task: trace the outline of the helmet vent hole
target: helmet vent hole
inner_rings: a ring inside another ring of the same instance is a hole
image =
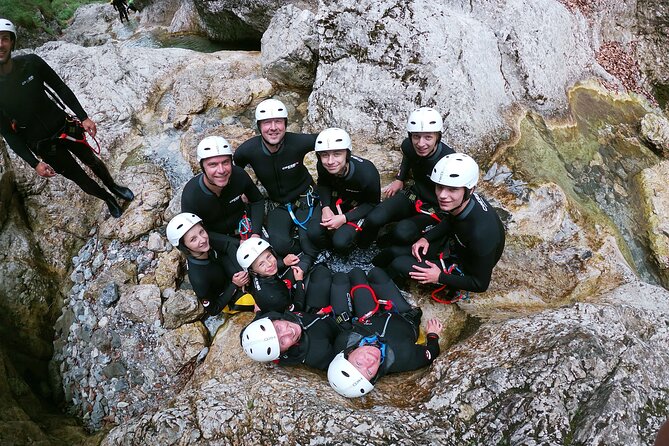
[[[342,371],[342,375],[343,375],[348,378],[349,376],[350,378],[350,374],[348,372],[344,371]]]
[[[266,331],[266,329],[264,325],[260,325],[260,327],[262,331]]]
[[[461,175],[457,174],[453,173],[454,174],[450,174],[449,177],[452,178],[456,178],[460,176]]]
[[[179,224],[177,227],[177,229],[181,229],[183,226],[183,224]]]
[[[267,350],[267,355],[269,356],[271,353],[271,347],[268,347]]]
[[[336,142],[340,142],[344,141],[340,138],[336,139]]]

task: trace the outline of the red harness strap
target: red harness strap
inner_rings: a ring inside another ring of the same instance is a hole
[[[431,294],[432,299],[440,303],[447,304],[451,304],[456,302],[461,299],[446,300],[448,299],[442,299],[437,296],[437,294],[447,288],[446,284],[434,290]],[[457,268],[457,264],[452,264],[447,268],[443,259],[444,253],[440,252],[439,258],[442,268],[443,272],[449,275],[451,274],[453,270]],[[459,294],[462,295],[462,293]]]
[[[422,209],[423,203],[421,200],[417,199],[415,203],[415,208],[418,214],[419,213],[420,213],[428,215],[434,219],[438,222],[441,222],[441,220],[435,213],[426,211]]]
[[[58,139],[67,139],[67,140],[83,144],[90,148],[96,155],[100,155],[101,150],[100,145],[96,138],[92,135],[91,137],[96,144],[97,149],[91,146],[88,142],[87,137],[88,133],[84,129],[83,133],[84,135],[83,139],[77,139],[65,133],[61,133]],[[75,125],[82,127],[81,121],[77,119],[72,119]]]
[[[391,310],[393,306],[392,301],[388,300],[379,300],[376,295],[375,291],[368,285],[364,284],[360,284],[354,286],[350,291],[351,298],[353,299],[354,293],[357,289],[366,289],[370,292],[375,303],[375,308],[369,311],[364,315],[358,319],[360,322],[364,323],[367,319],[379,311],[380,304],[383,304],[385,310]]]

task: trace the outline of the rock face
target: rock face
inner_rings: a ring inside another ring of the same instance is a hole
[[[40,419],[18,379],[31,364],[15,361],[12,342],[23,344],[37,360],[49,355],[50,328],[38,324],[39,319],[54,320],[62,288],[66,298],[55,327],[51,376],[68,410],[90,429],[112,428],[103,444],[330,444],[585,444],[648,445],[667,414],[668,291],[639,282],[631,263],[639,257],[616,228],[629,215],[620,203],[635,193],[627,181],[635,175],[648,217],[644,230],[658,265],[665,265],[664,167],[640,141],[637,129],[649,106],[626,96],[604,110],[597,95],[564,94],[574,81],[596,74],[613,86],[625,85],[598,65],[596,55],[603,41],[631,42],[636,2],[502,1],[392,3],[382,0],[303,2],[241,2],[195,0],[191,2],[152,2],[140,14],[140,25],[184,30],[200,25],[220,40],[257,39],[266,30],[262,53],[226,52],[205,55],[186,50],[142,48],[132,26],[107,20],[109,5],[94,5],[78,14],[68,42],[52,42],[36,50],[63,76],[98,123],[103,156],[117,179],[137,192],[121,219],[111,219],[100,201],[87,197],[62,178],[42,180],[13,155],[3,156],[0,189],[0,286],[3,342],[14,367],[0,368],[0,391],[15,383],[6,406],[37,442],[43,437],[29,419]],[[275,94],[289,105],[290,131],[314,130],[339,124],[353,134],[355,152],[373,160],[386,175],[400,163],[394,148],[402,137],[407,113],[417,105],[435,105],[447,119],[446,139],[457,149],[485,156],[500,147],[478,190],[497,208],[507,229],[507,247],[489,290],[455,306],[438,306],[420,289],[410,299],[450,327],[441,340],[443,353],[430,369],[384,378],[364,400],[345,401],[331,391],[322,372],[253,363],[240,352],[238,332],[252,317],[246,313],[201,324],[202,310],[182,280],[181,254],[164,246],[164,223],[178,211],[179,191],[197,168],[193,149],[205,134],[228,136],[234,147],[253,134],[253,109],[260,100]],[[274,84],[308,90],[317,63],[315,82],[307,105],[304,92],[278,91]],[[551,125],[548,115],[564,111],[570,100],[569,120]],[[514,136],[519,140],[518,150],[498,144]],[[505,112],[528,108],[520,120]],[[567,139],[570,134],[587,134],[591,139]],[[13,436],[17,427],[0,420]]]
[[[365,400],[347,401],[332,392],[321,375],[305,369],[285,369],[231,360],[235,355],[220,334],[192,384],[170,406],[113,429],[103,444],[129,443],[174,444],[187,437],[189,445],[200,442],[245,444],[308,443],[316,439],[325,444],[424,444],[434,442],[451,445],[528,444],[528,438],[545,445],[565,444],[568,439],[579,444],[649,445],[666,416],[662,409],[669,398],[664,388],[669,376],[667,313],[652,312],[620,304],[578,304],[568,308],[546,311],[531,317],[490,324],[437,359],[430,371],[385,378]],[[217,350],[226,356],[213,369],[210,364]]]
[[[287,3],[292,4],[301,9],[317,10],[318,2],[311,0],[293,0],[288,2],[277,0],[242,1],[220,0],[194,0],[195,5],[205,24],[208,36],[216,40],[230,41],[246,39],[259,40],[269,24],[275,12]]]

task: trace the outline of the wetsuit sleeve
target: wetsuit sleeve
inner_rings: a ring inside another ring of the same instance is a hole
[[[302,149],[302,157],[309,153],[315,150],[315,145],[318,134],[300,134],[300,145]]]
[[[377,169],[372,164],[364,164],[360,166],[365,169],[364,176],[365,180],[361,189],[365,192],[362,198],[361,196],[360,204],[345,214],[347,221],[355,222],[360,219],[365,217],[380,201],[380,176]]]
[[[248,174],[244,171],[245,180],[247,183],[244,192],[250,203],[250,214],[253,235],[254,234],[260,235],[262,231],[262,227],[264,219],[265,200],[263,196]]]
[[[454,289],[476,292],[482,292],[486,291],[489,285],[493,269],[496,263],[495,254],[495,250],[485,255],[475,256],[468,256],[467,261],[468,267],[464,275],[441,273],[438,279],[440,283]]]
[[[302,280],[296,281],[291,290],[292,297],[294,306],[293,311],[300,311],[304,310],[305,306],[305,289],[304,284]]]
[[[2,135],[9,146],[15,153],[25,161],[34,169],[40,161],[37,159],[25,141],[21,136],[12,133],[6,132],[8,133],[3,132]]]
[[[205,311],[210,315],[216,315],[220,313],[233,299],[239,292],[239,290],[233,283],[229,283],[231,284],[222,293],[217,296],[206,297],[200,300],[209,301],[208,306],[205,306]]]
[[[406,138],[402,143],[401,148],[403,155],[398,174],[397,174],[395,178],[403,182],[407,180],[410,168],[410,158],[407,153],[407,148],[413,150],[410,139]]]
[[[45,82],[58,96],[75,114],[78,119],[82,121],[88,118],[87,114],[72,91],[62,80],[54,70],[42,59],[38,56],[36,56],[37,68],[39,74]]]
[[[252,144],[253,138],[241,144],[235,151],[233,155],[233,160],[234,164],[242,168],[246,168],[249,164],[249,160],[247,156],[250,144]]]
[[[332,188],[327,176],[329,175],[325,169],[319,161],[317,164],[317,172],[318,176],[317,183],[319,198],[323,207],[332,207]]]
[[[431,333],[427,337],[427,345],[413,344],[410,348],[412,349],[408,352],[407,361],[401,365],[399,363],[394,371],[399,372],[419,369],[430,365],[436,358],[439,354],[440,350],[438,342],[439,338],[437,334]]]
[[[232,253],[236,256],[236,251],[239,245],[239,240],[227,235],[211,231],[207,231],[209,238],[209,242],[212,248],[216,249],[217,251],[221,251],[228,255]]]

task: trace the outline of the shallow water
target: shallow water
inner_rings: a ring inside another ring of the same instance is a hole
[[[260,42],[253,40],[244,40],[232,42],[223,42],[211,40],[204,36],[190,33],[169,33],[162,31],[151,31],[137,34],[125,42],[124,45],[131,46],[137,46],[153,48],[179,48],[188,49],[204,53],[211,53],[224,50],[233,51],[260,51]]]

